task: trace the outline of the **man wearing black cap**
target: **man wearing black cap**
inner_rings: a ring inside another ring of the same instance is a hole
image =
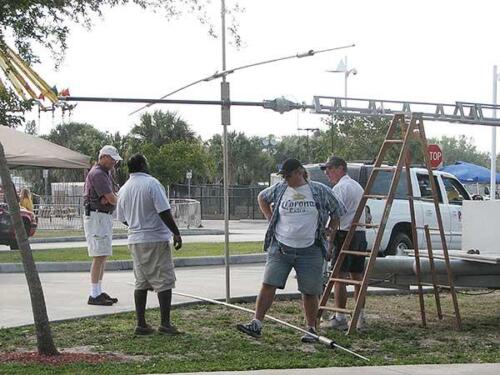
[[[308,331],[314,334],[319,301],[318,297],[322,292],[322,273],[326,250],[326,242],[325,229],[330,217],[337,218],[344,214],[345,210],[332,191],[326,185],[312,181],[307,181],[305,169],[297,159],[286,159],[279,172],[285,179],[262,191],[258,197],[259,207],[269,223],[265,238],[264,248],[268,253],[263,282],[257,301],[254,319],[247,324],[238,324],[237,329],[249,335],[257,338],[261,337],[262,322],[266,313],[273,303],[276,289],[283,289],[292,268],[296,271],[299,291],[302,293],[304,310]],[[308,343],[316,341],[313,336],[307,334],[302,337],[302,341]]]
[[[326,162],[320,166],[334,186],[332,189],[334,193],[342,202],[347,211],[345,215],[338,219],[333,220],[330,224],[331,232],[328,251],[328,258],[332,258],[332,267],[336,263],[341,249],[354,218],[357,209],[364,193],[364,190],[358,182],[351,178],[347,173],[347,164],[344,159],[332,155]],[[364,268],[365,258],[361,256],[347,255],[341,267],[340,277],[344,279],[349,276],[355,280],[362,280]],[[366,241],[365,228],[359,225],[356,229],[348,250],[361,251],[366,251],[367,245]],[[334,285],[335,307],[345,309],[347,301],[347,292],[345,284],[336,282]],[[337,312],[334,318],[325,323],[325,327],[340,330],[348,330],[348,322],[344,313]],[[358,321],[356,329],[360,330],[364,328],[365,322],[363,309],[362,308]],[[355,298],[357,298],[360,286],[355,284]],[[359,220],[361,224],[365,223],[365,218],[362,214]]]

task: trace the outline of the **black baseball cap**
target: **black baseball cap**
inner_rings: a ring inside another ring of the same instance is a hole
[[[297,169],[301,167],[303,168],[303,166],[299,160],[292,158],[290,158],[285,160],[281,166],[279,171],[278,174],[285,175],[289,174]]]
[[[346,170],[347,169],[347,165],[345,160],[339,157],[333,156],[334,155],[330,156],[326,162],[320,165],[320,170],[324,170],[329,167],[332,167],[337,168],[341,166]]]

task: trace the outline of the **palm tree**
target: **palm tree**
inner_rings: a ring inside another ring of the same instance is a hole
[[[141,116],[140,124],[134,126],[129,134],[131,139],[139,139],[141,143],[145,141],[159,147],[166,144],[180,140],[190,141],[195,139],[195,135],[186,122],[175,112],[158,110],[152,113],[154,114],[146,113]]]

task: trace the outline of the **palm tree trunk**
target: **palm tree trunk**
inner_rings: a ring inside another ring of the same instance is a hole
[[[0,176],[2,181],[4,193],[7,199],[11,220],[13,224],[21,255],[30,295],[35,327],[37,339],[37,346],[39,354],[48,355],[57,355],[59,353],[54,343],[48,318],[44,296],[42,287],[32,254],[27,234],[24,228],[23,222],[21,217],[19,204],[16,198],[16,193],[13,186],[4,152],[3,146],[0,142]]]

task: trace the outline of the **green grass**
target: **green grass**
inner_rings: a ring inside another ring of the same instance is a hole
[[[250,314],[218,306],[203,305],[175,309],[172,314],[174,323],[187,334],[177,337],[165,337],[157,335],[146,337],[133,337],[132,332],[134,324],[134,313],[126,313],[98,318],[82,319],[52,324],[56,345],[60,348],[77,350],[82,347],[97,353],[112,353],[128,356],[126,361],[95,365],[81,364],[65,365],[58,367],[15,364],[0,364],[0,374],[37,374],[41,375],[64,374],[136,374],[203,371],[250,370],[273,368],[306,368],[345,366],[497,362],[500,357],[500,321],[497,316],[500,303],[500,291],[486,295],[458,295],[464,327],[463,331],[455,331],[450,317],[441,322],[436,319],[432,295],[425,295],[429,321],[427,330],[419,327],[420,320],[417,296],[390,296],[368,297],[367,304],[368,331],[347,337],[341,333],[321,331],[339,344],[370,358],[369,364],[340,350],[333,351],[321,344],[308,345],[300,342],[300,334],[293,330],[270,322],[265,323],[262,339],[258,340],[245,336],[235,330],[235,323],[249,320]],[[0,330],[0,352],[25,349],[34,350],[35,342],[33,326]],[[296,325],[302,326],[303,319],[299,300],[275,303],[269,314]],[[155,325],[159,323],[158,310],[148,310],[148,320]],[[444,311],[451,312],[451,301],[449,295],[442,295]]]
[[[89,261],[89,257],[87,252],[87,248],[71,248],[67,249],[62,249],[40,250],[32,251],[36,262],[55,262],[78,261]],[[178,251],[174,250],[173,253],[174,257],[222,256],[224,253],[224,243],[184,243],[182,249]],[[230,243],[230,251],[232,255],[258,253],[262,253],[262,242],[240,242],[240,243]],[[0,254],[0,263],[20,263],[21,259],[19,251],[2,251]],[[108,260],[127,260],[131,259],[127,246],[113,246],[113,256]]]

